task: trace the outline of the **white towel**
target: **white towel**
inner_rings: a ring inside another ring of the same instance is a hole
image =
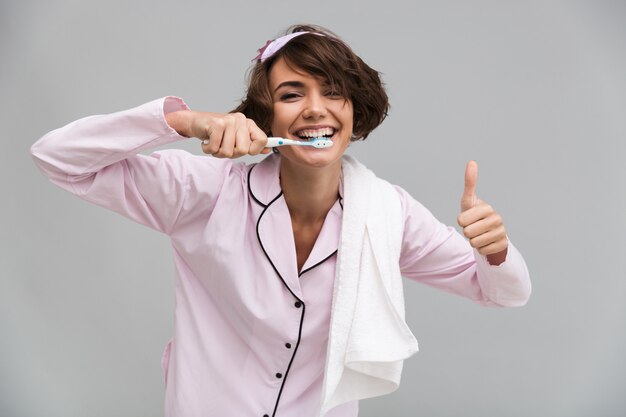
[[[350,401],[387,394],[398,388],[404,360],[418,351],[417,341],[405,322],[404,300],[399,262],[403,230],[403,220],[402,209],[398,194],[391,184],[376,177],[373,173],[351,156],[343,156],[343,184],[344,206],[343,219],[336,271],[324,385],[322,391],[321,416],[337,405]]]

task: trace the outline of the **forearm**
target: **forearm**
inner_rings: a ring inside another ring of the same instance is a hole
[[[52,179],[60,180],[68,177],[92,174],[103,168],[144,150],[179,140],[181,136],[166,123],[165,116],[171,112],[186,108],[182,100],[174,98],[166,98],[153,101],[132,109],[105,115],[92,116],[81,119],[46,134],[31,147],[31,153],[36,163],[45,175]]]

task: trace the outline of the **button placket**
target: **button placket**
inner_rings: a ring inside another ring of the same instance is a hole
[[[300,309],[299,314],[294,314],[298,319],[297,327],[298,327],[297,337],[286,337],[279,342],[283,344],[284,348],[280,348],[275,352],[279,355],[273,358],[274,363],[283,362],[283,356],[288,353],[289,357],[286,362],[278,365],[275,371],[279,370],[283,371],[274,373],[274,380],[279,387],[274,408],[271,414],[264,414],[263,417],[268,417],[271,415],[275,415],[280,403],[281,396],[300,343],[302,334],[302,328],[305,315],[305,304],[298,298],[299,288],[299,282],[297,278],[288,281],[293,285],[288,285],[283,275],[281,275],[281,268],[286,265],[275,263],[270,255],[271,251],[276,248],[266,247],[261,237],[264,231],[262,221],[269,208],[281,198],[282,192],[275,196],[264,208],[256,222],[257,239],[264,254],[270,264],[278,276],[285,288],[292,296],[292,302],[295,308]],[[291,343],[284,340],[291,340]]]
[[[304,303],[299,300],[298,300],[294,302],[294,306],[299,309],[303,307]],[[293,345],[289,342],[286,342],[284,345],[286,349],[287,349],[291,350],[292,346]],[[281,379],[283,378],[283,374],[279,372],[278,371],[275,375],[275,376],[277,379]]]

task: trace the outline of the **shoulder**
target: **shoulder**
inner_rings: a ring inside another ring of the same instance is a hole
[[[431,211],[402,187],[394,184],[393,186],[395,191],[399,198],[402,207],[403,215],[405,222],[419,223],[430,222],[436,220]]]

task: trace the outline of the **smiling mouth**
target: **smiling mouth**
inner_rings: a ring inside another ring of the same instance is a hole
[[[331,139],[338,130],[331,127],[324,127],[326,128],[314,129],[302,129],[295,132],[295,136],[302,140],[309,141],[313,139]]]

